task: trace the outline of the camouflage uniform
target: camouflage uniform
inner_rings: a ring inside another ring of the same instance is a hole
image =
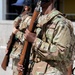
[[[28,27],[30,20],[31,16],[26,15],[20,18],[22,19],[21,22],[19,24],[19,30],[15,35],[15,42],[13,46],[12,51],[10,55],[11,58],[13,58],[13,67],[12,65],[13,69],[13,75],[18,75],[17,66],[18,61],[19,63],[19,59],[21,52],[22,51],[25,39],[24,38],[24,32],[27,27]],[[18,23],[19,18],[18,16],[14,21],[14,23],[15,25],[17,21]]]
[[[73,29],[71,25],[70,24],[71,22],[64,17],[63,18],[63,14],[58,11],[54,9],[53,11],[48,14],[40,16],[39,16],[36,27],[34,31],[36,33],[37,37],[34,42],[31,50],[31,54],[30,61],[34,61],[33,64],[34,64],[32,69],[31,70],[31,74],[29,75],[67,75],[66,72],[67,74],[67,69],[72,63],[72,52],[73,48],[72,50],[74,43],[74,39],[72,39],[73,37],[73,31],[72,31]],[[24,39],[24,33],[25,29],[29,26],[31,18],[31,16],[25,15],[24,18],[20,24],[19,29],[20,31],[17,32],[15,38],[16,40],[17,38],[17,40],[14,45],[12,50],[11,57],[15,58],[14,59],[14,63],[12,64],[14,64],[13,68],[14,70],[14,75],[18,75],[16,74],[18,73],[16,67],[17,69],[17,64],[19,60],[19,57],[21,53],[25,40]],[[29,67],[29,69],[32,65],[30,62]]]
[[[43,15],[39,17],[37,27],[36,25],[35,33],[37,34],[37,38],[35,40],[33,44],[32,51],[34,52],[33,55],[34,53],[33,57],[35,57],[34,60],[35,61],[32,71],[32,75],[67,75],[67,68],[71,65],[73,61],[72,62],[72,57],[73,49],[75,49],[75,47],[73,47],[75,44],[75,39],[73,39],[74,37],[72,24],[69,20],[64,17],[62,13],[61,13],[55,9],[53,9],[52,12],[48,13],[50,14]]]

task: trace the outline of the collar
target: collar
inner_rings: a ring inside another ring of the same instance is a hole
[[[63,15],[63,14],[54,8],[49,14],[47,14],[48,21],[52,19],[56,16],[59,15]]]
[[[63,15],[63,14],[54,8],[50,13],[40,16],[38,20],[38,26],[40,26],[40,27],[46,23],[51,20],[56,16],[59,15]]]

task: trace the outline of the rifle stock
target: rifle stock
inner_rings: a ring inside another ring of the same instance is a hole
[[[5,55],[4,59],[1,65],[1,66],[5,71],[7,67],[9,62],[9,56],[7,55]]]
[[[27,49],[29,43],[30,42],[26,41],[25,42],[22,52],[20,56],[20,59],[18,63],[21,65],[23,65],[26,55]],[[34,23],[39,13],[39,8],[38,10],[36,9],[35,9],[30,23],[29,30],[31,32],[33,28]],[[24,72],[20,71],[19,70],[18,75],[23,75],[23,73]],[[40,0],[38,7],[41,8],[39,7],[41,3],[41,2]],[[29,50],[29,52],[30,52],[30,51]],[[27,70],[27,69],[26,68],[26,70]]]
[[[14,34],[12,33],[10,37],[10,39],[8,43],[7,50],[8,48],[8,53],[5,55],[3,60],[1,66],[5,71],[7,67],[9,62],[9,54],[10,56],[12,46],[14,42],[13,43],[14,39]]]

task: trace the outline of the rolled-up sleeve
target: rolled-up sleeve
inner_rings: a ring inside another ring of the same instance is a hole
[[[24,33],[20,31],[18,31],[15,36],[15,38],[19,39],[22,43],[25,41],[24,37]]]
[[[29,25],[30,24],[31,16],[29,16],[25,15],[25,19],[20,22],[18,31],[17,32],[15,36],[15,38],[19,39],[22,43],[25,41],[24,36],[24,32]],[[16,21],[19,17],[16,19],[15,18],[15,23]],[[23,20],[23,17],[22,18]]]
[[[70,30],[67,23],[65,22],[65,23],[61,22],[56,26],[56,28],[55,28],[55,34],[53,38],[52,41],[49,41],[49,39],[47,38],[48,41],[50,42],[44,42],[44,41],[42,41],[41,39],[37,38],[35,40],[33,44],[35,49],[37,49],[38,51],[41,51],[43,55],[43,54],[46,53],[47,59],[49,59],[49,60],[59,60],[61,61],[66,59],[68,60],[67,56],[68,56],[69,53],[70,43],[71,42],[71,34],[70,34]],[[49,32],[50,33],[50,32]],[[51,43],[50,43],[51,42]]]
[[[15,35],[15,39],[19,39],[22,43],[24,40],[24,33],[18,30],[16,34]],[[20,24],[19,23],[19,21],[21,18],[19,15],[14,21],[13,25],[16,27],[16,24]],[[18,26],[19,25],[17,25],[17,26]]]

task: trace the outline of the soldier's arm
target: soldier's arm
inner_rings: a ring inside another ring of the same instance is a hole
[[[25,40],[24,37],[24,33],[18,30],[15,36],[15,38],[22,42],[26,41]]]
[[[22,21],[20,25],[19,29],[16,33],[15,38],[19,39],[22,43],[23,42],[25,41],[24,37],[24,33],[26,29],[27,29],[30,24],[31,16],[26,15],[22,17]]]
[[[61,61],[64,60],[65,61],[69,59],[67,58],[70,52],[69,53],[71,39],[70,30],[67,25],[67,23],[60,22],[57,26],[56,29],[56,33],[54,37],[53,38],[52,42],[43,42],[41,39],[37,38],[35,40],[33,44],[35,49],[36,47],[38,51],[39,50],[43,53],[45,53],[47,56],[48,55],[48,59],[51,60],[57,60]],[[48,38],[47,38],[48,40],[50,39]],[[46,53],[49,53],[47,54],[46,54]],[[50,33],[50,32],[49,31],[49,33]]]

